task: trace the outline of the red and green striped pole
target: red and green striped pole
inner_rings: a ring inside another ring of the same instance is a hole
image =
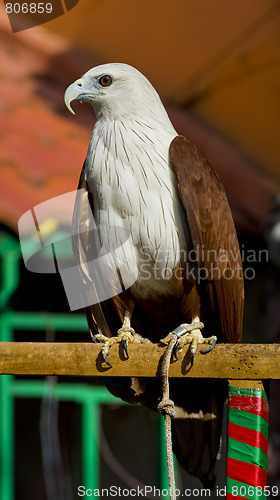
[[[228,439],[227,462],[227,475],[226,482],[227,500],[253,500],[258,499],[263,496],[266,489],[267,481],[267,458],[268,436],[268,425],[269,409],[267,396],[261,381],[229,381],[229,387]]]

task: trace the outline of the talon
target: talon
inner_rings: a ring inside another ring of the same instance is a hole
[[[112,367],[112,366],[107,357],[107,354],[103,354],[102,352],[103,359],[106,364],[110,367]]]
[[[217,337],[213,337],[213,339],[212,343],[211,343],[209,348],[205,350],[200,351],[201,354],[206,354],[210,352],[215,346],[217,342]]]
[[[173,357],[177,360],[175,361],[178,361],[178,357],[179,343],[177,340],[173,348],[172,357]]]
[[[191,353],[190,363],[191,365],[191,369],[193,366],[194,362],[194,358],[195,354],[193,353]]]
[[[145,342],[145,339],[140,336],[141,335],[136,334],[134,329],[130,325],[131,314],[127,311],[126,311],[122,327],[117,331],[117,336],[108,337],[99,332],[95,335],[91,335],[93,342],[100,342],[104,344],[101,350],[102,356],[105,363],[111,368],[112,366],[108,359],[109,349],[115,344],[122,343],[127,359],[129,359],[128,348],[128,343],[130,342],[140,344],[142,341]]]
[[[203,354],[209,353],[215,346],[217,341],[217,337],[213,336],[205,339],[202,335],[201,330],[204,326],[200,321],[198,317],[193,320],[192,324],[183,324],[178,327],[169,334],[166,338],[161,341],[164,343],[168,343],[171,335],[177,335],[177,340],[174,346],[172,354],[177,361],[178,359],[177,353],[186,345],[189,344],[190,346],[189,353],[190,351],[190,368],[193,367],[195,354],[196,354],[198,345],[202,343],[211,345],[210,347],[200,352]]]
[[[124,350],[128,359],[129,359],[129,357],[127,345],[127,340],[125,339],[123,339],[122,342]]]

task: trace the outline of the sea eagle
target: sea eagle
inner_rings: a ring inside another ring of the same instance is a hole
[[[131,342],[148,341],[157,342],[180,325],[202,322],[208,338],[203,338],[200,327],[179,337],[177,349],[190,342],[193,357],[198,343],[213,343],[217,336],[218,341],[241,342],[244,295],[242,265],[237,237],[231,213],[224,189],[216,173],[196,145],[176,132],[154,87],[139,71],[129,65],[113,63],[94,67],[68,87],[65,93],[65,104],[72,113],[71,102],[76,100],[89,102],[93,107],[97,118],[80,178],[79,189],[83,194],[77,197],[74,213],[75,238],[74,249],[87,287],[91,279],[87,264],[97,247],[100,255],[112,252],[117,248],[115,272],[111,277],[112,290],[106,301],[86,307],[86,314],[92,338],[105,342],[103,348],[104,360],[108,363],[109,346],[115,342]],[[224,381],[171,379],[170,394],[175,403],[176,416],[173,420],[174,451],[180,463],[191,474],[199,477],[205,486],[213,487],[215,459],[219,449],[222,409],[227,390]],[[115,379],[109,385],[110,391],[129,402],[140,402],[155,410],[161,395],[160,381],[147,379]],[[118,271],[127,268],[137,270],[134,282],[120,293],[114,293],[114,288],[120,277]],[[124,251],[118,240],[118,232],[121,228],[130,235]],[[93,215],[97,231],[89,231],[89,218]]]

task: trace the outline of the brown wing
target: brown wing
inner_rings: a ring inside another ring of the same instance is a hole
[[[204,280],[207,285],[213,307],[216,300],[218,304],[218,312],[223,332],[230,342],[241,342],[244,299],[244,285],[241,259],[238,241],[230,209],[224,189],[216,173],[197,146],[189,140],[181,136],[177,136],[170,144],[170,159],[177,177],[179,194],[186,213],[196,260],[197,271],[196,280]]]

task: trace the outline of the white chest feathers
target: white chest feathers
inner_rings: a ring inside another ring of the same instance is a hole
[[[182,257],[187,250],[186,238],[187,230],[184,212],[178,197],[175,175],[169,164],[169,146],[172,139],[177,135],[174,129],[168,129],[162,125],[161,133],[149,126],[134,120],[126,120],[119,122],[97,122],[90,143],[86,165],[86,176],[89,189],[93,195],[94,215],[98,230],[103,253],[114,252],[119,266],[123,268],[129,267],[137,273],[137,278],[131,290],[136,296],[146,298],[156,293],[167,294],[172,293],[170,276],[180,264]],[[129,237],[125,248],[121,243],[118,228],[124,229]]]

